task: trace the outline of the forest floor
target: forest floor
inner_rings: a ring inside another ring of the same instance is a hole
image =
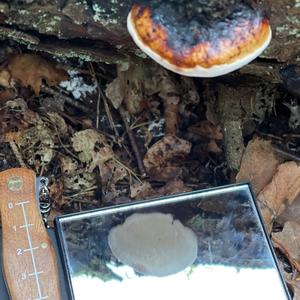
[[[300,299],[300,197],[300,169],[298,165],[300,158],[300,108],[293,93],[287,91],[284,82],[263,80],[259,77],[246,75],[236,72],[218,79],[193,79],[174,75],[149,62],[135,59],[131,64],[120,66],[82,62],[75,60],[55,60],[47,55],[25,53],[15,45],[4,42],[0,55],[0,171],[15,167],[25,167],[33,169],[37,175],[48,177],[53,208],[48,218],[50,226],[55,216],[68,213],[218,186],[243,181],[250,181],[290,290],[294,295],[294,299]],[[287,69],[288,75],[296,71]]]

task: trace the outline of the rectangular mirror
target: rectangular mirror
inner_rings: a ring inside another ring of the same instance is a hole
[[[149,201],[136,201],[132,203],[98,210],[59,217],[56,223],[58,237],[71,287],[71,294],[74,300],[123,299],[133,300],[148,299],[162,299],[183,300],[190,296],[210,300],[248,300],[259,299],[286,300],[290,299],[288,292],[279,272],[275,257],[264,229],[249,187],[246,183],[236,185],[167,197]]]

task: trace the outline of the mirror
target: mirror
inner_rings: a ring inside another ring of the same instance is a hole
[[[61,217],[57,218],[57,231],[71,288],[72,297],[76,300],[95,299],[128,299],[132,300],[149,299],[162,299],[183,300],[190,296],[201,299],[220,300],[246,300],[261,299],[284,300],[290,299],[278,269],[273,251],[267,238],[248,184],[236,185],[167,197],[148,201],[144,201]]]

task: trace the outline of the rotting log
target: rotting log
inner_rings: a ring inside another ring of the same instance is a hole
[[[0,1],[0,38],[14,40],[31,50],[47,52],[57,56],[69,58],[76,57],[88,61],[115,63],[126,62],[130,55],[143,55],[133,43],[127,31],[126,24],[126,17],[135,0],[56,0],[15,0],[11,1]],[[273,39],[269,49],[260,57],[281,63],[300,63],[300,0],[263,0],[259,2],[270,15],[273,34]],[[263,70],[269,63],[263,61]],[[263,72],[266,76],[270,76],[269,72]],[[155,2],[160,0],[151,0]]]

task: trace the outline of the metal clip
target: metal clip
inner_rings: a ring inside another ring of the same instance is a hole
[[[37,178],[38,186],[37,184],[38,190],[38,200],[40,211],[45,225],[47,228],[47,218],[49,215],[51,210],[52,204],[51,198],[50,197],[50,193],[48,187],[48,185],[49,181],[47,177],[39,177]]]

